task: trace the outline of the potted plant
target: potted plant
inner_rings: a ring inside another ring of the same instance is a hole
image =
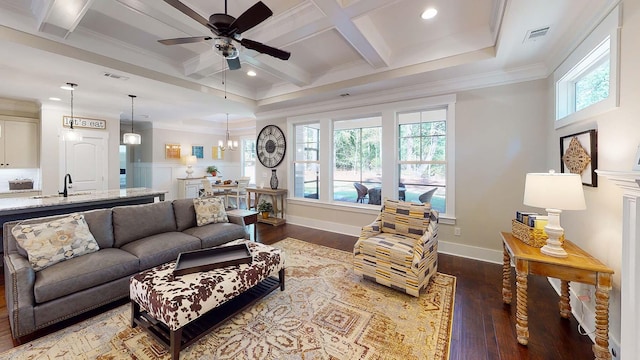
[[[206,172],[211,174],[213,177],[217,176],[217,174],[219,171],[217,167],[212,165],[213,166],[209,166],[206,168]]]
[[[269,217],[269,213],[273,210],[273,208],[272,204],[268,202],[263,199],[258,205],[258,210],[262,215],[263,219],[267,219]]]

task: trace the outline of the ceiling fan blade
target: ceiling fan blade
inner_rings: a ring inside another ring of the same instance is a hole
[[[231,59],[227,59],[227,62],[230,70],[236,70],[241,68],[241,64],[239,58],[235,58]]]
[[[288,60],[291,54],[289,52],[272,47],[253,40],[243,38],[240,42],[244,47],[284,60]]]
[[[175,8],[184,14],[195,20],[208,28],[208,20],[190,8],[185,5],[179,0],[163,0],[168,4]]]
[[[205,36],[201,36],[197,37],[193,37],[179,38],[167,39],[159,40],[157,41],[165,45],[174,45],[179,44],[194,43],[209,40],[213,39],[211,38],[213,37]]]
[[[240,34],[254,27],[273,15],[273,13],[262,1],[258,1],[258,2],[248,9],[235,20],[229,27],[228,35],[232,35],[237,33]]]

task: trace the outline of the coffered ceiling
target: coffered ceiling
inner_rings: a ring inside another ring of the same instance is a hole
[[[402,88],[454,89],[470,84],[525,80],[547,76],[587,32],[616,1],[594,0],[263,0],[274,15],[241,36],[291,52],[290,60],[284,61],[240,47],[241,70],[226,70],[226,62],[210,41],[168,46],[158,43],[159,39],[213,35],[207,28],[161,0],[0,0],[0,96],[50,103],[49,97],[58,97],[66,101],[68,95],[58,87],[69,80],[79,84],[76,94],[76,105],[99,112],[112,112],[127,117],[130,105],[128,94],[137,94],[137,109],[157,126],[179,122],[203,125],[222,121],[228,111],[233,121],[241,122],[254,119],[256,113],[276,112],[286,108],[327,101],[342,101],[341,95],[350,94],[351,98]],[[181,0],[205,19],[214,13],[224,13],[224,0]],[[254,4],[256,0],[229,0],[228,14],[237,17]],[[547,35],[526,41],[527,31],[548,28]],[[430,6],[439,11],[435,18],[424,21],[419,15]],[[248,69],[257,72],[253,78],[247,75]]]

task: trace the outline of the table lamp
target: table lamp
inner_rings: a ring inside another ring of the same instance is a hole
[[[187,175],[187,178],[191,178],[193,173],[193,171],[192,166],[196,164],[197,163],[197,159],[195,155],[191,155],[186,157],[186,161],[187,167],[186,171]]]
[[[567,257],[566,251],[562,248],[562,244],[559,240],[564,231],[560,224],[560,215],[563,210],[581,210],[586,208],[581,178],[578,174],[563,173],[557,174],[554,170],[550,170],[549,173],[528,173],[526,176],[523,204],[535,207],[545,208],[548,213],[548,222],[544,229],[548,237],[545,245],[540,249],[541,253],[551,256],[560,257]]]

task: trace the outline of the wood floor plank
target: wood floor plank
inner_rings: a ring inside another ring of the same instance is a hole
[[[490,360],[537,359],[592,359],[591,340],[586,336],[580,335],[576,329],[577,323],[575,319],[560,319],[558,311],[558,296],[545,278],[529,276],[529,325],[530,337],[528,346],[518,345],[515,335],[515,296],[512,305],[503,305],[501,292],[502,284],[502,265],[494,264],[439,253],[438,271],[456,276],[457,284],[450,352],[450,360],[486,359]],[[352,251],[357,238],[350,236],[289,224],[276,227],[266,224],[258,223],[257,228],[257,240],[266,244],[272,244],[287,237],[291,237],[346,251]],[[4,293],[4,276],[0,276],[0,352],[16,346],[17,342],[11,337]],[[50,333],[125,303],[126,299],[66,321],[39,332],[23,340],[27,341]]]

